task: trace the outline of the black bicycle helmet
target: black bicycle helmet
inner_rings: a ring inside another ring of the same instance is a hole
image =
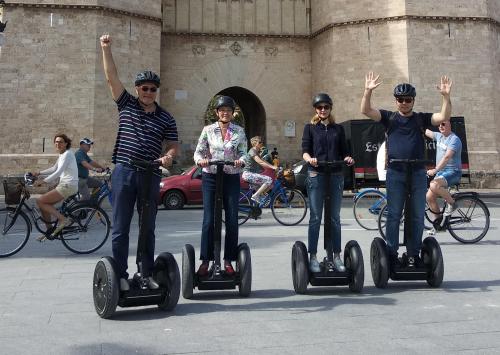
[[[236,104],[234,100],[231,97],[227,96],[219,96],[216,101],[215,108],[218,109],[221,107],[230,107],[234,112],[236,105]]]
[[[401,96],[410,97],[415,97],[416,95],[416,90],[411,84],[405,83],[401,83],[403,84],[398,84],[394,89],[394,96],[397,97],[403,97]]]
[[[136,77],[135,82],[135,86],[138,86],[142,84],[147,82],[155,84],[158,88],[160,85],[160,77],[155,73],[151,71],[147,70],[144,71],[140,72],[139,72]]]
[[[312,105],[314,107],[316,107],[318,104],[323,103],[330,104],[328,105],[333,106],[333,102],[331,98],[328,94],[324,93],[319,93],[313,98]]]

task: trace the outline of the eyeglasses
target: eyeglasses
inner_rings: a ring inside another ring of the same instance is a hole
[[[409,103],[413,102],[413,98],[405,98],[397,97],[396,99],[398,103]]]
[[[316,106],[316,109],[320,111],[323,110],[330,110],[331,108],[331,106],[327,105],[322,106],[322,105],[320,106]]]
[[[446,126],[446,122],[442,122],[442,124],[441,122],[439,126],[441,127],[445,127]]]
[[[157,88],[155,87],[141,86],[141,90],[144,92],[148,92],[148,91],[152,93],[155,93],[157,90]]]

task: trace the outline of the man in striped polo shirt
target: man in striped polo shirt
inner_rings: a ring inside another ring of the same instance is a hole
[[[145,160],[159,160],[164,167],[170,166],[178,150],[178,137],[175,119],[155,102],[160,84],[160,78],[154,73],[150,71],[144,71],[137,74],[135,85],[136,97],[130,94],[119,80],[117,71],[111,52],[111,37],[106,33],[100,37],[103,59],[104,71],[112,96],[118,107],[119,115],[119,127],[111,161],[116,165],[111,178],[113,193],[113,221],[112,244],[113,256],[117,264],[120,280],[120,289],[125,292],[130,288],[128,280],[127,263],[129,248],[129,240],[130,222],[132,218],[136,201],[140,211],[141,207],[141,185],[146,184],[151,184],[151,193],[149,197],[150,207],[148,238],[148,250],[142,261],[144,277],[148,277],[148,287],[156,290],[159,286],[152,276],[154,257],[155,236],[154,232],[161,175],[160,171],[156,172],[152,181],[144,181],[144,173],[136,168],[130,165],[130,159]],[[167,143],[166,154],[162,156],[162,143],[165,139]]]

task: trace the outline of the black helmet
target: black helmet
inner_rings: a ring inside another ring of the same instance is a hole
[[[234,100],[231,97],[227,96],[219,96],[216,101],[215,108],[218,109],[221,107],[228,107],[232,108],[233,112],[235,110],[236,104]]]
[[[147,70],[144,71],[140,72],[139,72],[136,77],[135,82],[135,86],[138,86],[144,83],[149,82],[155,84],[158,88],[160,85],[160,77],[155,73],[151,71]]]
[[[333,106],[333,102],[331,98],[328,94],[324,93],[319,93],[313,98],[312,105],[314,107],[321,103],[326,103],[330,105],[331,106]]]
[[[414,97],[416,96],[416,90],[411,84],[405,83],[401,83],[403,84],[398,84],[394,89],[394,96],[397,97],[403,96]]]

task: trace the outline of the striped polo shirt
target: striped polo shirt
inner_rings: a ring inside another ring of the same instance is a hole
[[[156,104],[156,111],[149,113],[144,111],[137,98],[133,96],[125,90],[116,101],[119,113],[119,127],[112,157],[113,164],[121,163],[128,164],[130,159],[143,160],[155,160],[161,157],[162,150],[162,144],[163,140],[172,141],[178,141],[178,134],[175,120],[169,113]]]

